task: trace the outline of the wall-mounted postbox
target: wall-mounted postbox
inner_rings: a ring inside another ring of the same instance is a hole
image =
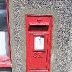
[[[52,38],[52,16],[44,15],[37,15],[39,16],[35,15],[26,15],[26,72],[50,72],[50,62],[51,52]]]

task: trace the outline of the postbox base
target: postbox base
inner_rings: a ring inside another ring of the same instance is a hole
[[[47,70],[30,70],[27,72],[50,72]]]

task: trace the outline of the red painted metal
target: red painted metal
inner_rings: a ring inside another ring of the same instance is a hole
[[[54,17],[47,15],[26,15],[26,72],[50,72],[50,62],[51,54],[52,40],[52,18]],[[34,38],[38,36],[40,36],[44,37],[44,49],[40,50],[35,50],[34,47]]]
[[[6,22],[7,26],[8,30],[7,28],[8,32],[8,55],[6,56],[0,56],[0,67],[12,67],[11,61],[11,57],[10,53],[11,55],[10,44],[10,32],[9,19],[9,15],[8,2],[10,1],[6,0],[6,20],[7,24]]]

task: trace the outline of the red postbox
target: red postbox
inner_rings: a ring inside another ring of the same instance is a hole
[[[52,16],[48,15],[50,16],[46,15],[26,15],[26,72],[50,72],[50,60],[51,54],[52,40]]]

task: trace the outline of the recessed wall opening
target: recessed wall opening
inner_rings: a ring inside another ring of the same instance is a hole
[[[8,9],[8,2],[7,1],[9,0],[0,0],[0,72],[11,72],[11,66],[12,68],[11,59],[11,55],[10,51],[11,53],[10,48],[10,33],[9,26],[9,22],[8,18],[9,20]]]
[[[0,0],[0,56],[4,56],[7,55],[8,57],[8,33],[7,20],[6,7],[6,0]]]

